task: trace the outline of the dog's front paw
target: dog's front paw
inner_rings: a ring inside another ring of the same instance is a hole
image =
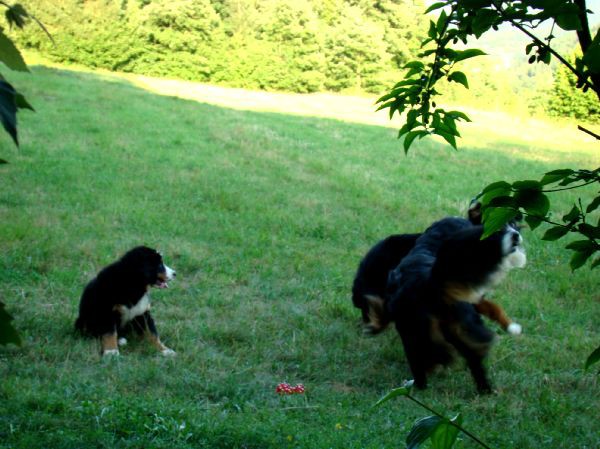
[[[128,342],[126,338],[122,337],[120,339],[119,337],[117,344],[118,342],[118,346],[123,346],[127,345],[127,341]]]
[[[106,357],[119,356],[119,350],[117,349],[108,349],[103,351],[103,357]]]
[[[173,350],[169,348],[164,348],[166,349],[161,350],[161,354],[164,356],[175,356],[176,354],[177,353]]]
[[[522,332],[522,326],[517,323],[513,322],[509,324],[509,325],[507,328],[507,332],[512,335],[520,335]]]

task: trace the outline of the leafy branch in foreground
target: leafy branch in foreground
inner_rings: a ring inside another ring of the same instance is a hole
[[[0,121],[5,130],[11,137],[16,145],[19,145],[17,129],[17,113],[18,109],[25,109],[34,110],[25,97],[14,88],[1,73],[0,76]],[[4,63],[10,70],[25,72],[29,72],[29,69],[22,55],[13,42],[5,33],[3,28],[0,26],[0,62]],[[34,20],[51,39],[52,39],[43,24],[33,16],[27,12],[23,6],[19,4],[12,5],[0,0],[0,6],[6,8],[5,13],[5,19],[10,28],[14,26],[20,29],[30,20]],[[0,164],[7,162],[2,159],[0,159]]]
[[[432,135],[440,136],[456,149],[456,138],[460,136],[456,122],[471,120],[463,113],[438,107],[436,99],[440,94],[436,87],[439,81],[456,82],[469,89],[468,76],[455,68],[461,61],[485,54],[481,50],[473,48],[459,50],[450,47],[460,42],[466,46],[471,38],[478,38],[486,33],[498,30],[501,25],[508,24],[532,39],[525,49],[530,64],[538,62],[549,64],[553,56],[576,77],[575,89],[594,91],[600,103],[600,30],[592,37],[587,15],[593,13],[587,8],[585,0],[566,0],[560,2],[553,0],[441,0],[431,5],[424,13],[441,10],[437,21],[431,21],[426,39],[422,41],[423,51],[417,56],[421,59],[405,64],[406,73],[403,80],[396,84],[389,93],[378,99],[379,109],[389,109],[390,120],[396,113],[405,114],[404,124],[399,131],[398,137],[404,137],[403,145],[406,153],[416,139]],[[483,221],[487,235],[500,228],[520,212],[525,214],[528,223],[533,230],[543,222],[553,225],[543,236],[543,240],[556,240],[568,234],[579,234],[582,238],[568,244],[566,248],[574,252],[569,265],[573,270],[582,266],[590,259],[592,268],[600,266],[600,220],[594,225],[588,216],[600,206],[600,190],[585,208],[581,199],[577,200],[570,212],[562,217],[562,223],[553,222],[550,212],[550,202],[546,193],[577,189],[600,184],[600,167],[590,169],[563,169],[548,173],[539,181],[495,182],[486,187],[480,195],[483,200]],[[576,33],[582,55],[572,64],[552,47],[554,27]],[[600,361],[599,347],[588,359],[587,365]],[[548,36],[542,37],[535,34],[546,23],[550,25]],[[579,126],[581,130],[597,138],[598,134]],[[551,189],[546,187],[552,184],[556,187]]]
[[[409,381],[403,386],[392,390],[375,404],[375,408],[392,399],[400,396],[409,399],[434,414],[433,415],[419,419],[414,425],[406,439],[407,449],[415,449],[425,442],[430,439],[432,449],[451,449],[456,441],[460,431],[484,448],[489,449],[491,448],[462,426],[462,417],[459,413],[453,418],[448,418],[420,401],[410,394],[413,383],[413,381]]]

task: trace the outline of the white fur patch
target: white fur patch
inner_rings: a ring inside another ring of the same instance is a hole
[[[122,337],[118,339],[118,346],[125,346],[127,343],[127,339],[123,337]]]
[[[522,268],[526,265],[527,259],[524,249],[521,247],[517,247],[515,251],[511,253],[506,257],[506,261],[510,264],[510,268]]]
[[[507,332],[512,335],[520,335],[522,332],[522,326],[517,323],[513,322],[511,323],[510,323],[507,329]]]
[[[119,350],[117,349],[107,349],[109,350],[104,350],[103,355],[104,356],[119,356]]]
[[[176,274],[175,270],[174,270],[169,267],[165,265],[164,265],[166,272],[166,280],[168,281],[174,279],[174,278]]]
[[[142,297],[142,299],[136,304],[130,308],[126,306],[120,306],[121,318],[121,325],[123,326],[127,323],[132,320],[136,317],[142,315],[150,309],[150,299],[148,293]]]
[[[173,350],[169,348],[166,348],[162,350],[161,353],[163,356],[175,356],[176,354],[177,353]]]

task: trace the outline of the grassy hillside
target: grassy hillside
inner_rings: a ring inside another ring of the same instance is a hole
[[[0,348],[0,448],[399,448],[413,421],[426,413],[403,400],[372,410],[378,398],[410,376],[398,337],[391,331],[372,339],[361,335],[349,287],[359,259],[373,243],[390,233],[419,231],[446,214],[463,214],[469,199],[491,180],[531,178],[556,167],[598,165],[598,155],[587,151],[557,151],[489,136],[457,153],[427,141],[405,158],[393,130],[326,119],[241,111],[152,94],[124,82],[83,73],[37,68],[32,75],[10,75],[38,111],[20,115],[22,149],[16,151],[2,134],[2,156],[11,163],[0,167],[0,293],[25,341],[23,348]],[[478,398],[468,372],[460,363],[432,378],[430,390],[416,393],[420,399],[450,413],[463,412],[466,427],[496,448],[598,448],[598,376],[581,371],[584,359],[600,340],[598,274],[585,268],[571,275],[562,245],[539,242],[540,233],[525,233],[530,262],[526,269],[512,273],[494,296],[524,327],[524,335],[516,339],[500,333],[488,364],[497,395]],[[102,267],[138,243],[158,247],[179,276],[169,290],[153,291],[153,311],[164,341],[179,353],[174,359],[157,356],[142,343],[132,342],[116,360],[100,360],[98,343],[76,337],[71,329],[82,287]],[[280,381],[306,384],[307,395],[279,398],[273,390]],[[568,198],[558,200],[559,212],[571,209]],[[458,447],[475,447],[468,440]]]

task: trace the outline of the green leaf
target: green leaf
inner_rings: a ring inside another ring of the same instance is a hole
[[[570,243],[566,245],[566,249],[568,249],[578,251],[589,251],[589,250],[593,251],[595,250],[595,246],[592,240],[579,240]]]
[[[457,71],[453,71],[448,77],[448,81],[453,81],[462,84],[465,88],[469,89],[468,81],[466,76],[463,72]]]
[[[585,370],[589,369],[592,365],[599,362],[600,360],[600,346],[594,350],[588,357],[585,364]]]
[[[411,145],[415,139],[417,137],[421,137],[427,134],[429,134],[425,131],[411,131],[406,134],[406,136],[404,139],[403,146],[405,153],[407,153]]]
[[[456,441],[459,433],[459,428],[451,424],[450,422],[454,423],[458,425],[462,425],[462,416],[459,414],[447,422],[441,423],[434,431],[431,437],[432,447],[436,449],[451,449]]]
[[[428,37],[434,40],[437,38],[437,31],[435,23],[432,21],[430,21],[430,24],[428,32]]]
[[[562,217],[563,222],[573,223],[579,220],[581,216],[579,209],[576,205],[574,205],[570,212]]]
[[[500,19],[498,13],[494,10],[482,8],[477,12],[471,24],[473,32],[477,38],[478,38],[488,30],[495,23]]]
[[[18,71],[28,72],[29,70],[20,52],[9,38],[0,30],[0,61],[13,70]]]
[[[562,169],[560,170],[556,170],[546,173],[540,182],[540,184],[545,185],[560,181],[565,178],[575,173],[574,170],[568,169]]]
[[[11,322],[13,319],[11,315],[6,312],[4,304],[0,301],[0,345],[6,345],[10,343],[17,345],[21,345],[21,340],[16,330],[12,325]]]
[[[511,184],[507,182],[503,181],[500,181],[492,183],[485,187],[479,195],[480,196],[491,191],[497,190],[501,190],[508,193],[512,190]]]
[[[4,159],[1,159],[0,157],[0,164],[8,164],[8,161]]]
[[[471,122],[471,120],[467,115],[462,112],[458,111],[449,111],[445,114],[452,116],[456,119],[458,120],[459,119],[463,120],[467,122]]]
[[[388,393],[384,396],[378,400],[374,407],[377,407],[390,400],[400,396],[407,396],[409,395],[414,382],[412,381],[408,381],[401,387],[393,389]]]
[[[508,208],[517,209],[518,207],[517,203],[514,197],[501,195],[495,195],[496,191],[490,191],[482,200],[482,205],[490,207],[501,207]],[[492,193],[494,195],[492,198]]]
[[[443,7],[446,6],[446,2],[437,2],[428,7],[425,11],[424,14],[426,14],[430,12]]]
[[[579,18],[579,9],[577,5],[573,4],[566,4],[561,10],[560,14],[556,15],[555,19],[558,26],[564,30],[571,31],[581,30],[582,28],[581,22]]]
[[[0,120],[4,128],[10,135],[17,146],[19,146],[17,132],[17,121],[16,114],[17,110],[16,99],[17,94],[13,87],[6,81],[0,81]]]
[[[448,16],[444,9],[442,10],[439,17],[438,18],[437,24],[436,26],[437,34],[441,36],[446,28],[447,24]]]
[[[600,257],[597,257],[592,263],[590,269],[593,269],[599,266],[600,266]]]
[[[18,109],[28,109],[35,112],[35,110],[22,94],[16,92],[15,99],[15,103]]]
[[[517,216],[518,212],[517,210],[511,208],[493,207],[488,207],[484,209],[483,218],[484,232],[481,238],[484,239],[488,237],[504,227],[506,224]]]
[[[590,213],[597,209],[599,206],[600,208],[600,196],[596,196],[592,201],[587,207],[586,209],[586,213]]]
[[[422,71],[423,70],[425,66],[423,62],[419,61],[412,61],[405,64],[406,65],[402,68],[407,69],[417,69],[420,71]]]
[[[573,272],[574,271],[584,265],[588,259],[592,256],[595,251],[593,250],[587,250],[585,251],[576,251],[573,255],[570,261],[570,266]]]
[[[577,227],[577,231],[592,240],[596,239],[600,241],[600,226],[594,226],[588,223],[580,223]]]
[[[533,230],[540,226],[543,220],[540,217],[531,215],[527,215],[525,218],[526,223],[527,223],[531,230]]]
[[[517,205],[525,210],[529,214],[539,217],[545,217],[549,210],[550,206],[550,202],[547,196],[539,190],[518,190],[514,197]]]
[[[522,181],[517,181],[512,184],[512,187],[516,190],[541,190],[542,186],[542,185],[539,181],[533,180],[526,180]]]
[[[542,240],[553,241],[557,240],[561,238],[569,232],[569,228],[564,226],[556,226],[547,230],[542,238]]]
[[[6,9],[5,15],[6,19],[10,26],[14,25],[19,28],[23,28],[28,18],[28,12],[24,9],[22,5],[18,4],[14,4],[14,5]]]
[[[423,443],[433,435],[438,426],[445,422],[445,420],[438,416],[428,416],[417,421],[406,438],[407,449],[418,449],[421,444]]]
[[[436,134],[440,136],[446,140],[456,151],[457,147],[455,136],[452,133],[444,131],[438,128],[438,129],[434,130],[434,134]]]
[[[468,59],[474,57],[484,55],[486,55],[486,53],[479,49],[466,49],[468,50],[460,51],[456,51],[456,56],[455,54],[454,61],[456,62]]]
[[[594,43],[588,47],[588,48],[582,59],[584,63],[591,72],[595,74],[600,74],[600,42],[596,42],[596,39],[594,39]]]

